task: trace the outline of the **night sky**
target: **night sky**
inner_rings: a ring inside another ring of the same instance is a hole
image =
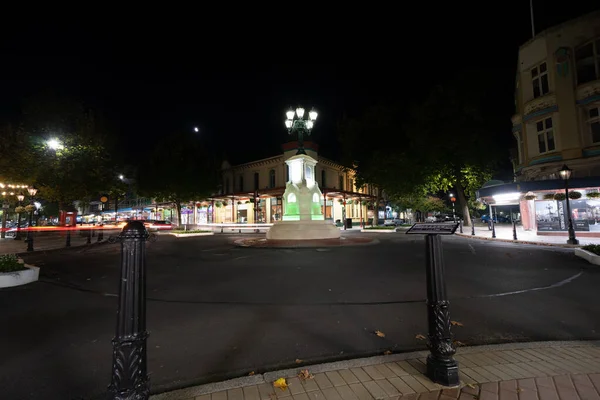
[[[334,127],[343,115],[356,116],[367,106],[379,101],[399,101],[408,105],[432,85],[443,81],[465,67],[482,69],[489,73],[489,80],[480,83],[490,92],[488,107],[493,108],[497,121],[498,145],[507,148],[513,145],[510,118],[514,111],[514,81],[518,46],[531,38],[529,1],[503,1],[423,2],[422,6],[367,9],[356,8],[340,9],[329,15],[318,8],[306,14],[279,11],[282,15],[203,16],[190,22],[166,17],[138,25],[129,21],[103,21],[97,23],[47,20],[9,26],[4,37],[5,50],[1,66],[0,117],[13,118],[18,111],[20,101],[38,90],[50,88],[64,94],[75,95],[94,107],[101,109],[116,126],[124,148],[141,157],[155,138],[180,130],[192,130],[195,125],[219,155],[224,155],[235,163],[279,154],[281,144],[289,139],[283,124],[285,108],[300,104],[308,109],[314,106],[321,113],[313,134],[324,156],[335,158],[340,154]],[[536,32],[598,8],[597,1],[580,0],[565,2],[534,0]]]

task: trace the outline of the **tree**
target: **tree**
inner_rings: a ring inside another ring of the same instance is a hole
[[[181,221],[181,209],[183,203],[208,197],[213,194],[218,184],[218,164],[200,138],[184,132],[177,132],[171,135],[166,135],[156,141],[154,149],[138,171],[138,181],[140,192],[145,195],[156,199],[173,203],[177,210],[178,221]]]
[[[339,127],[339,137],[347,157],[351,156],[357,166],[357,182],[371,182],[384,188],[390,198],[412,199],[414,210],[417,204],[423,205],[429,195],[454,188],[467,225],[471,224],[467,205],[474,198],[475,190],[491,177],[499,159],[504,156],[493,142],[495,126],[492,118],[485,114],[483,105],[487,95],[478,83],[479,74],[467,71],[444,84],[432,87],[423,100],[414,102],[411,107],[403,107],[396,104],[373,107],[357,118],[343,121]],[[369,151],[359,152],[363,142]],[[398,121],[407,121],[400,126]],[[378,145],[372,145],[371,141],[376,141]]]
[[[60,210],[72,209],[73,201],[80,200],[88,201],[98,196],[105,188],[114,174],[115,164],[111,159],[112,152],[106,148],[105,144],[110,133],[96,113],[76,99],[49,93],[42,93],[27,100],[23,106],[19,128],[11,128],[8,142],[11,147],[7,149],[10,156],[5,162],[11,164],[4,171],[8,171],[10,178],[35,185],[39,189],[38,196],[50,202],[57,202]]]

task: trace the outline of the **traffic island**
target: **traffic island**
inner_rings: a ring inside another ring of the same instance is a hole
[[[4,255],[0,257],[0,288],[5,288],[19,286],[34,282],[39,279],[39,268],[32,265],[26,265],[23,260],[13,255]]]
[[[378,243],[378,240],[374,238],[356,237],[342,237],[338,239],[317,239],[295,240],[274,240],[263,238],[255,238],[241,239],[234,241],[234,245],[239,247],[254,248],[312,248],[335,247],[342,247],[366,245]]]

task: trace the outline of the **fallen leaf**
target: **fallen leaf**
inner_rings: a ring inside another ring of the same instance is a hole
[[[465,345],[465,344],[457,340],[455,341],[454,342],[455,346],[460,347],[466,346]]]
[[[389,350],[387,350],[382,354],[387,355],[389,355],[393,353]]]
[[[298,376],[301,380],[307,380],[312,379],[315,377],[307,370],[309,369],[304,369],[306,370],[301,370]]]
[[[414,337],[417,339],[421,340],[425,340],[427,338],[421,334],[418,334]]]
[[[467,386],[471,388],[472,389],[476,389],[475,385],[471,384],[472,383],[467,383]]]
[[[273,386],[276,388],[279,388],[284,391],[285,390],[287,389],[288,385],[285,378],[280,378],[273,382]]]
[[[301,359],[296,359],[295,362],[296,363],[298,364],[303,362],[303,360]]]
[[[524,389],[520,388],[517,388],[517,393],[523,392],[521,391]]]
[[[461,322],[455,321],[450,321],[452,326],[464,326]]]
[[[385,334],[382,332],[377,330],[374,333],[379,337],[383,337],[381,338],[385,337]]]
[[[256,372],[252,371],[250,372],[249,372],[248,376],[252,376],[256,374],[254,373]]]

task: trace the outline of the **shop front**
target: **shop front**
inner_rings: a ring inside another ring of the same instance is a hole
[[[567,236],[569,216],[567,212],[567,201],[569,201],[573,226],[578,235],[600,237],[600,178],[589,177],[587,178],[574,178],[569,181],[569,199],[567,200],[565,194],[565,183],[561,180],[530,181],[493,185],[481,188],[478,192],[478,197],[492,212],[496,217],[499,206],[511,206],[518,208],[518,212],[511,215],[520,215],[520,221],[524,230],[536,231],[538,235],[554,235]]]

